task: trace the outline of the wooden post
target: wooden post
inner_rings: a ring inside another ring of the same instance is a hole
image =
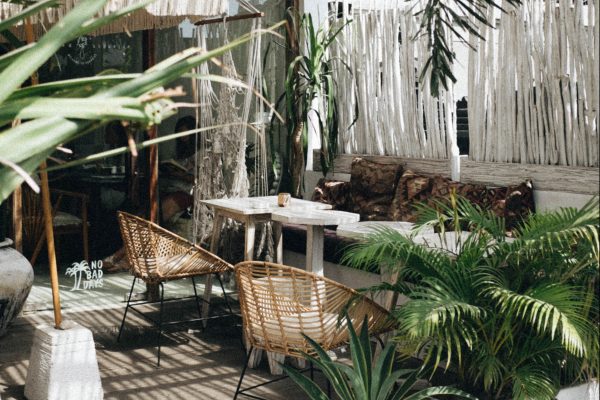
[[[152,145],[149,149],[149,166],[148,170],[149,176],[149,183],[148,187],[149,193],[149,215],[151,222],[159,223],[158,202],[158,145]],[[143,65],[144,69],[148,69],[156,64],[155,29],[143,31]],[[157,301],[159,292],[157,284],[147,284],[147,300],[152,301]],[[156,126],[153,126],[148,129],[148,139],[154,139],[159,135]]]
[[[22,208],[22,189],[20,186],[13,192],[12,199],[12,219],[14,238],[14,245],[16,250],[22,253],[23,251],[23,231]]]
[[[40,167],[43,172],[40,172],[41,184],[42,203],[44,218],[44,223],[47,247],[53,303],[54,316],[55,324],[55,328],[59,328],[62,322],[61,308],[58,281],[57,264],[56,259],[53,230],[53,221],[47,172],[45,170],[47,166],[45,160]],[[25,31],[27,44],[34,42],[34,36],[30,18],[25,19]],[[37,74],[31,75],[31,86],[35,86],[39,83]]]
[[[61,324],[62,320],[59,289],[58,284],[58,277],[53,230],[52,217],[52,210],[50,202],[50,196],[47,171],[45,173],[46,163],[45,160],[41,165],[42,172],[40,172],[41,182],[42,203],[43,207],[44,220],[46,239],[48,255],[53,304],[55,324],[55,328],[59,328]]]

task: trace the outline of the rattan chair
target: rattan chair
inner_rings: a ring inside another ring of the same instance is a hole
[[[346,320],[340,317],[341,313],[346,312],[356,329],[360,330],[366,315],[369,331],[373,336],[390,331],[394,327],[388,311],[354,290],[334,281],[303,270],[287,266],[265,262],[242,262],[235,266],[244,334],[248,345],[248,358],[242,372],[234,398],[241,394],[254,397],[244,393],[263,384],[240,389],[253,348],[301,359],[302,353],[315,354],[313,349],[303,335],[304,334],[317,342],[327,351],[347,343],[349,339]]]
[[[226,304],[229,310],[229,316],[233,314],[219,274],[226,271],[232,271],[233,267],[222,259],[179,236],[149,221],[124,212],[118,212],[119,225],[130,267],[130,271],[134,277],[117,340],[120,340],[127,314],[130,308],[156,324],[158,329],[157,348],[157,365],[160,366],[160,340],[163,326],[164,282],[186,278],[191,278],[196,303],[199,315],[198,320],[207,320],[203,318],[194,278],[203,275],[215,275],[221,286]],[[160,291],[160,306],[158,322],[133,307],[151,302],[147,301],[131,303],[131,299],[134,287],[138,279],[150,284],[158,284]],[[209,307],[209,302],[205,301],[204,307]]]
[[[52,204],[53,230],[56,240],[61,235],[81,235],[83,259],[89,261],[89,253],[88,232],[89,228],[88,215],[88,208],[89,198],[86,194],[62,190],[52,189],[50,191]],[[36,193],[24,184],[23,195],[23,226],[25,245],[27,253],[31,252],[30,264],[35,265],[46,239],[44,219],[41,195]],[[65,204],[70,207],[65,208]]]

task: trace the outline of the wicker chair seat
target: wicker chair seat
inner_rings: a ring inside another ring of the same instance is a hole
[[[211,266],[201,260],[193,253],[187,253],[180,254],[153,258],[154,257],[137,258],[137,265],[143,265],[144,267],[137,270],[135,275],[144,280],[161,281],[166,281],[176,279],[180,279],[205,274],[206,268]],[[224,272],[228,268],[219,269],[215,272]]]
[[[57,227],[70,226],[80,226],[83,222],[82,218],[80,218],[75,215],[65,212],[61,211],[57,211],[53,219],[53,226]]]
[[[331,280],[296,268],[264,262],[244,262],[236,265],[236,273],[240,290],[240,303],[246,336],[252,346],[266,350],[301,358],[302,352],[312,353],[313,349],[302,335],[303,333],[319,343],[326,349],[332,349],[349,341],[345,322],[339,322],[340,313],[346,310],[356,329],[360,329],[364,316],[368,316],[369,331],[374,334],[382,333],[391,329],[393,325],[388,317],[389,313],[375,303],[351,289]]]
[[[255,339],[260,343],[266,335],[268,336],[272,347],[278,347],[283,348],[286,346],[293,348],[304,349],[305,341],[303,334],[320,343],[326,343],[339,334],[338,323],[338,315],[330,313],[322,313],[316,310],[304,312],[294,315],[283,315],[278,319],[266,319],[262,324],[253,324],[252,329],[253,332],[262,332],[260,335],[255,334]],[[339,328],[345,329],[344,325]]]
[[[208,274],[214,274],[231,270],[232,266],[220,258],[183,238],[151,222],[124,212],[118,212],[121,231],[131,269],[131,273],[136,277],[148,282],[160,282]]]

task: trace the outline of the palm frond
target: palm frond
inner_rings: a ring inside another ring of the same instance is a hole
[[[549,334],[551,338],[558,336],[567,351],[578,356],[585,356],[588,350],[582,337],[595,328],[579,316],[584,305],[581,299],[582,292],[565,285],[547,283],[532,288],[525,294],[516,293],[496,285],[490,287],[483,292],[496,301],[503,312],[526,321],[540,334]]]
[[[534,365],[529,365],[518,368],[515,372],[513,377],[512,398],[516,400],[526,400],[530,399],[549,400],[554,400],[557,393],[556,382],[549,378],[547,373]]]

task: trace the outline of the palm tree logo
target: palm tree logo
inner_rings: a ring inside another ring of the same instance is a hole
[[[73,263],[71,267],[67,268],[65,275],[71,277],[75,277],[75,280],[71,291],[81,290],[80,289],[82,279],[82,276],[85,271],[86,275],[90,272],[90,268],[88,262],[84,260],[78,263],[77,262]]]

